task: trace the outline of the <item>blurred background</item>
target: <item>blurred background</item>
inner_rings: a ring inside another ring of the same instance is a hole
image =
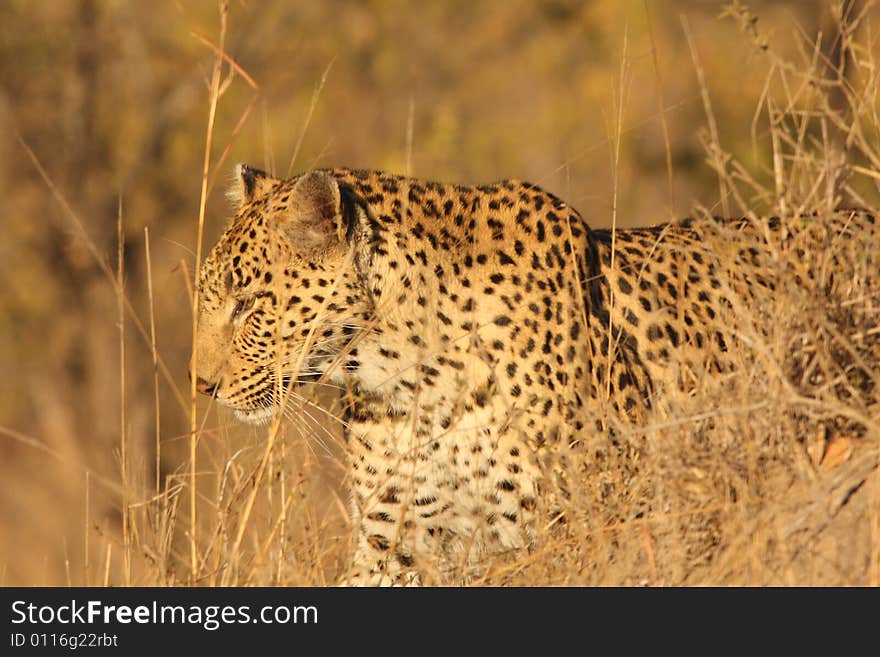
[[[0,470],[0,585],[123,582],[121,445],[126,442],[127,500],[147,507],[158,475],[161,489],[187,468],[190,415],[187,373],[191,340],[190,300],[209,103],[209,83],[220,26],[219,6],[213,1],[7,0],[0,4]],[[594,227],[611,226],[616,184],[618,225],[649,224],[688,214],[696,202],[718,212],[718,179],[707,163],[700,133],[708,120],[685,24],[700,64],[721,144],[763,182],[772,179],[762,99],[773,61],[761,47],[771,41],[775,53],[800,62],[820,54],[845,66],[836,38],[842,15],[869,14],[859,29],[878,28],[877,9],[867,2],[753,1],[749,5],[757,24],[723,15],[725,3],[708,0],[602,0],[292,1],[230,0],[225,50],[249,78],[226,67],[215,123],[205,230],[206,248],[222,233],[230,212],[223,193],[234,163],[241,161],[284,175],[320,165],[378,168],[452,182],[479,183],[511,176],[539,183],[577,208]],[[215,429],[200,446],[199,471],[222,470],[228,442],[259,448],[264,435],[212,410],[204,425]],[[160,529],[151,515],[139,527],[171,545],[161,564],[164,572],[185,571],[189,554],[174,546],[189,521]],[[162,451],[156,462],[157,421],[144,229],[149,228],[156,341],[160,358],[158,435]],[[119,298],[111,278],[117,274],[117,221],[121,217],[124,240],[124,352],[120,350]],[[316,492],[338,486],[338,473],[321,461],[304,476]],[[338,499],[324,493],[325,513],[335,513],[344,531]],[[157,583],[145,565],[128,581]],[[142,535],[138,560],[155,559]]]

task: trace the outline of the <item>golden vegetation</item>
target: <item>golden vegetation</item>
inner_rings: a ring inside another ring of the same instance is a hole
[[[329,411],[306,403],[296,419],[269,430],[245,427],[195,396],[186,377],[191,348],[192,284],[197,258],[222,230],[228,210],[221,191],[232,163],[243,160],[282,175],[317,165],[383,168],[435,179],[478,183],[510,176],[537,182],[572,203],[593,226],[648,224],[687,214],[790,214],[842,205],[880,206],[877,6],[867,1],[719,4],[694,1],[441,3],[369,2],[231,3],[223,25],[214,2],[112,3],[75,0],[54,3],[6,2],[0,8],[0,193],[3,197],[0,314],[0,467],[6,492],[0,499],[0,584],[332,584],[349,552],[341,447],[333,417],[333,391],[316,391]],[[829,246],[851,255],[853,268],[836,279],[830,297],[821,286],[786,284],[759,307],[734,306],[744,340],[741,375],[721,381],[705,378],[694,396],[666,399],[646,426],[622,434],[618,450],[591,443],[606,458],[594,481],[632,467],[617,454],[638,453],[638,465],[616,497],[599,501],[588,486],[572,498],[564,527],[547,527],[537,551],[492,563],[475,581],[516,584],[877,584],[880,580],[880,494],[876,394],[876,281],[865,283],[859,264],[875,243],[857,238],[841,243],[827,236]],[[782,257],[779,271],[820,268],[827,251],[814,250],[812,262]]]

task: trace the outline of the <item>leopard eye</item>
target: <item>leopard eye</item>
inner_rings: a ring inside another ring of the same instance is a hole
[[[231,318],[234,320],[242,315],[253,306],[255,298],[253,297],[238,298],[232,311]]]

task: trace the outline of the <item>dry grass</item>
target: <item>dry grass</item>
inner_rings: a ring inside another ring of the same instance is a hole
[[[237,142],[269,143],[283,129],[269,101],[291,74],[259,75],[260,65],[246,66],[229,47],[234,35],[264,26],[249,13],[240,25],[213,17],[182,6],[176,20],[211,57],[193,84],[172,68],[160,121],[173,121],[182,102],[194,105],[187,132],[205,136],[203,143],[185,142],[190,151],[204,153],[166,170],[129,162],[122,177],[131,203],[102,174],[88,180],[111,188],[112,222],[96,224],[103,202],[80,193],[75,178],[51,161],[49,137],[30,131],[21,115],[8,119],[40,177],[10,196],[17,217],[55,216],[46,247],[56,259],[41,269],[22,268],[10,285],[23,290],[46,278],[58,284],[44,299],[9,302],[0,318],[26,316],[23,333],[45,323],[61,324],[48,337],[15,335],[15,344],[32,350],[19,359],[3,349],[4,371],[19,373],[0,406],[5,481],[19,493],[0,506],[0,582],[13,584],[214,585],[323,585],[335,582],[351,549],[336,390],[306,390],[294,410],[267,430],[241,427],[186,385],[186,319],[197,330],[192,279],[211,233],[212,189],[221,181]],[[761,256],[777,270],[778,290],[747,305],[732,295],[731,325],[741,336],[741,366],[732,377],[699,376],[692,395],[665,394],[646,426],[621,429],[617,444],[593,435],[563,464],[580,483],[566,504],[565,523],[550,523],[539,532],[536,551],[497,558],[466,574],[479,583],[522,585],[669,584],[880,584],[880,439],[877,432],[877,282],[864,267],[880,258],[872,235],[836,239],[807,226],[789,242],[761,245]],[[435,177],[485,179],[506,175],[533,178],[572,202],[596,226],[666,219],[685,198],[698,198],[692,214],[792,215],[850,205],[879,208],[880,132],[875,4],[850,3],[824,17],[831,34],[806,29],[778,48],[747,8],[734,4],[723,21],[691,12],[683,27],[651,10],[650,30],[641,37],[616,26],[614,47],[583,43],[565,56],[601,51],[606,58],[598,126],[572,150],[542,150],[526,139],[497,135],[497,151],[454,122],[440,102],[427,124],[414,121],[416,110],[433,102],[432,91],[404,94],[400,119],[384,130],[373,113],[343,139],[375,144],[372,151],[336,150],[326,140],[333,127],[333,77],[348,61],[316,41],[312,77],[298,87],[301,113],[281,138],[294,169],[321,164],[360,164],[435,173]],[[344,43],[359,42],[374,68],[367,72],[391,99],[398,93],[384,40],[361,32],[380,29],[372,17],[358,14]],[[725,54],[711,51],[711,37],[731,29],[739,48],[765,77],[748,85],[712,78]],[[528,47],[562,43],[571,25],[605,26],[622,17],[595,9],[572,10],[560,2],[558,17],[539,24],[548,37]],[[200,169],[201,199],[171,225],[153,223],[136,253],[143,213],[165,211],[185,193],[194,195]],[[572,108],[562,102],[547,120],[561,141],[586,122],[587,92]],[[830,292],[809,278],[796,283],[794,273],[821,271],[832,248],[853,267],[836,274]],[[572,90],[567,72],[548,74],[563,58],[535,65],[548,79],[535,90],[555,99]],[[469,16],[486,34],[517,34],[516,12]],[[368,108],[373,88],[358,96],[359,77],[341,77],[353,91],[338,104]],[[702,151],[688,150],[695,116],[677,112],[678,103],[700,113]],[[733,252],[724,262],[731,291],[742,286],[742,264]],[[478,90],[462,84],[460,115],[468,117]],[[730,237],[706,228],[706,239],[725,254]],[[125,48],[139,48],[136,31],[118,31]],[[532,125],[512,113],[501,131]],[[157,132],[149,138],[174,152],[173,139]],[[130,189],[138,179],[153,192],[143,199]],[[686,162],[705,158],[715,179]],[[827,246],[798,255],[799,241]],[[0,115],[13,100],[11,88],[0,97]],[[59,303],[80,322],[58,320]],[[518,56],[498,50],[506,71]],[[208,95],[191,98],[204,77]],[[497,168],[522,159],[523,171]],[[454,19],[434,16],[455,34]],[[259,101],[264,110],[259,122],[250,115]],[[193,246],[182,259],[176,240]],[[641,59],[647,60],[647,78],[638,78]],[[420,17],[401,14],[399,28]],[[103,254],[117,250],[115,269]],[[61,162],[68,169],[94,161]],[[2,171],[6,191],[13,174]]]

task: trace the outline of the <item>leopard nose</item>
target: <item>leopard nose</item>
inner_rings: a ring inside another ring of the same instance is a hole
[[[218,383],[209,381],[198,375],[196,383],[196,390],[200,393],[210,396],[214,395],[218,387]],[[192,369],[188,369],[187,373],[189,381],[192,381],[193,374]]]
[[[209,396],[212,396],[215,392],[217,388],[217,384],[206,380],[201,377],[197,377],[196,387],[199,393]]]

